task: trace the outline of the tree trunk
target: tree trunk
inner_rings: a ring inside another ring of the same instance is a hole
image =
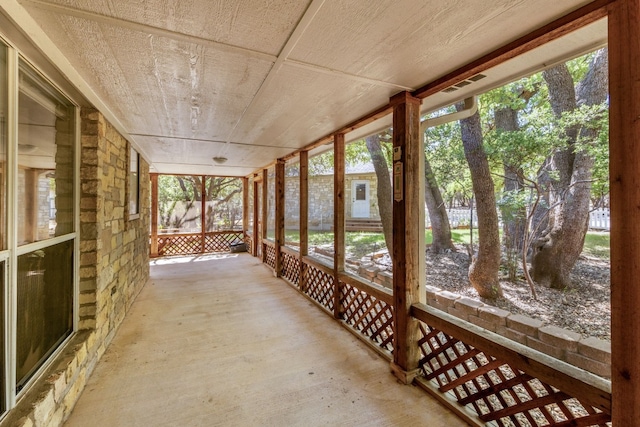
[[[445,205],[433,171],[429,162],[425,154],[425,201],[427,208],[431,226],[432,234],[432,244],[430,249],[432,253],[441,253],[447,250],[455,251],[455,247],[452,241],[450,225]]]
[[[508,251],[515,251],[519,253],[522,249],[526,220],[526,209],[524,205],[520,206],[505,206],[502,211],[503,229],[503,243]],[[513,164],[507,159],[503,159],[504,177],[504,191],[506,194],[513,193],[520,193],[524,192],[523,172],[520,165]],[[519,130],[518,117],[518,111],[509,107],[505,107],[495,111],[495,123],[497,131],[508,132],[514,132]]]
[[[551,182],[550,202],[555,206],[549,216],[549,225],[541,237],[533,243],[534,255],[532,261],[532,278],[540,284],[558,289],[565,289],[570,283],[570,273],[582,251],[588,226],[592,167],[594,160],[586,152],[578,150],[575,144],[578,136],[593,139],[597,136],[595,130],[581,129],[576,125],[564,130],[569,147],[554,154],[549,163],[553,171],[557,172],[558,179]],[[595,105],[605,102],[608,94],[608,67],[607,50],[603,49],[596,54],[587,74],[578,87],[578,96],[576,101],[574,83],[565,64],[562,64],[544,72],[543,76],[549,88],[550,101],[555,115],[559,118],[563,113],[573,111],[578,104]]]
[[[483,139],[479,113],[477,112],[473,116],[460,120],[461,134],[466,159],[469,165],[475,198],[478,218],[479,246],[477,254],[472,260],[469,270],[469,280],[482,298],[494,299],[503,295],[498,278],[498,274],[500,263],[500,249],[499,226],[494,187],[486,154],[483,148]],[[455,108],[459,111],[464,108],[464,103],[458,103]]]
[[[377,177],[377,199],[385,240],[390,257],[392,256],[393,228],[393,215],[392,196],[391,179],[387,162],[382,150],[379,135],[376,134],[365,138],[366,145],[371,157]]]
[[[501,206],[503,229],[503,237],[502,241],[505,248],[507,269],[510,281],[515,281],[519,256],[522,251],[526,229],[526,207],[521,202],[520,194],[524,191],[523,172],[521,166],[513,163],[510,159],[503,158],[504,182],[503,197],[505,201]],[[519,131],[518,116],[518,111],[510,107],[505,107],[496,110],[494,114],[495,124],[497,131],[505,133]]]

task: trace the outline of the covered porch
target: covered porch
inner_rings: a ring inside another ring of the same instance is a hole
[[[467,424],[417,387],[405,387],[389,374],[388,363],[293,289],[285,281],[273,277],[269,269],[247,253],[193,256],[159,259],[152,262],[150,282],[142,291],[95,371],[66,426],[167,425],[203,426],[220,425],[401,425],[461,426]]]

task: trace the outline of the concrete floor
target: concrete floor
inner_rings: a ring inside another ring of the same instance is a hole
[[[417,387],[400,385],[390,373],[389,364],[282,280],[274,278],[270,270],[246,253],[158,260],[152,263],[150,284],[143,289],[107,351],[98,365],[66,425],[70,427],[165,426],[444,426],[453,427],[467,425]]]

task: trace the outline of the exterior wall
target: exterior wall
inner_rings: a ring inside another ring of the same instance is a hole
[[[79,304],[79,331],[41,378],[18,403],[17,407],[1,422],[0,426],[60,426],[70,413],[96,364],[111,341],[136,296],[148,280],[149,276],[149,172],[148,164],[141,159],[140,172],[140,219],[128,220],[127,172],[128,168],[128,143],[97,111],[83,108],[82,117],[80,228]]]
[[[308,221],[310,230],[323,230],[327,231],[332,229],[333,225],[334,209],[333,202],[334,198],[333,183],[333,175],[309,176],[308,189]]]
[[[370,214],[369,218],[375,220],[380,220],[378,201],[377,196],[377,178],[375,174],[351,174],[346,176],[345,177],[345,217],[348,219],[352,217],[351,213],[352,211],[352,181],[357,180],[366,180],[370,182],[369,191],[370,203]]]
[[[309,177],[309,229],[314,230],[331,230],[333,226],[333,175],[318,175]],[[370,180],[370,218],[380,220],[377,197],[377,182],[375,174],[349,174],[345,178],[345,218],[351,218],[351,181],[356,180]],[[299,225],[299,177],[285,177],[285,212],[291,212],[298,215],[285,216],[285,227],[290,230]]]

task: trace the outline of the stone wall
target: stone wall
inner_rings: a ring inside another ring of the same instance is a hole
[[[111,341],[136,296],[149,279],[149,171],[148,164],[141,159],[140,172],[140,218],[129,220],[127,179],[128,163],[128,143],[96,110],[82,109],[82,122],[80,226],[79,304],[79,331],[52,364],[43,377],[32,387],[0,425],[4,426],[60,426],[70,413],[96,364]]]
[[[486,304],[474,299],[466,297],[431,286],[427,286],[426,297],[428,305],[505,337],[575,366],[605,378],[611,378],[611,347],[610,342],[592,337],[583,337],[578,333],[550,325],[546,325],[543,321],[520,315]],[[393,288],[393,274],[378,268],[373,264],[361,264],[358,268],[358,275],[369,281],[389,289]]]
[[[333,203],[334,197],[334,179],[333,175],[315,175],[309,177],[309,230],[333,230],[334,207]],[[287,229],[297,229],[299,225],[299,197],[300,191],[299,176],[285,177],[285,225]],[[377,198],[377,182],[375,174],[350,174],[345,177],[345,218],[351,218],[351,184],[352,180],[370,180],[370,219],[380,219]]]

